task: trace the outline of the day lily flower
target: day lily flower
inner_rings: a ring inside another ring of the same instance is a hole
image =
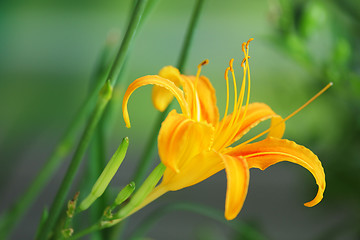
[[[171,66],[164,67],[157,75],[151,75],[138,78],[128,87],[123,100],[123,114],[126,126],[130,128],[130,123],[127,106],[130,95],[139,87],[150,84],[154,85],[152,99],[155,107],[161,111],[165,110],[174,97],[178,100],[182,112],[171,111],[162,124],[158,138],[158,150],[161,161],[167,167],[164,173],[162,181],[149,195],[144,204],[148,203],[169,191],[174,191],[197,184],[225,168],[227,179],[227,187],[225,209],[225,218],[229,220],[233,219],[237,216],[241,209],[247,193],[249,181],[249,168],[258,168],[263,170],[272,165],[282,161],[289,161],[302,166],[312,173],[318,186],[318,193],[312,201],[305,203],[306,207],[312,207],[322,200],[325,187],[325,176],[323,168],[317,156],[308,149],[293,142],[282,138],[285,128],[285,121],[304,107],[311,101],[327,89],[330,84],[290,116],[284,119],[279,116],[267,105],[263,103],[249,103],[250,89],[249,45],[250,40],[241,46],[245,56],[241,64],[243,71],[243,79],[240,90],[238,91],[232,59],[225,73],[225,77],[227,88],[227,96],[224,117],[220,120],[214,88],[206,77],[200,75],[201,67],[206,64],[207,60],[199,64],[196,76],[188,76],[180,74],[179,70]],[[251,129],[263,121],[271,119],[271,124],[268,130],[249,140],[241,142],[241,138]],[[232,113],[229,114],[230,91],[228,74],[232,76],[234,91],[234,100]],[[252,141],[267,133],[267,137],[257,142]]]

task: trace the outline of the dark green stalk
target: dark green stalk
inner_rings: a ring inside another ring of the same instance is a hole
[[[138,0],[137,4],[134,10],[127,30],[123,40],[120,48],[116,56],[113,64],[111,68],[108,76],[107,79],[113,87],[114,87],[118,79],[119,74],[122,68],[129,50],[133,41],[138,27],[147,4],[148,0]]]
[[[96,76],[97,77],[85,103],[81,107],[73,120],[51,155],[26,191],[2,216],[4,220],[1,225],[0,230],[0,239],[6,239],[11,232],[33,202],[41,190],[47,183],[49,178],[53,176],[53,172],[57,169],[62,160],[68,155],[75,143],[77,138],[77,134],[79,130],[84,124],[85,119],[89,116],[96,102],[96,99],[107,75],[100,75],[99,72],[101,72],[104,67],[104,60],[107,58],[111,48],[113,47],[111,43],[107,43],[102,54]]]
[[[156,150],[157,143],[156,139],[160,128],[162,123],[170,111],[173,107],[172,102],[163,113],[159,113],[155,125],[148,141],[144,152],[140,159],[138,166],[135,172],[134,179],[135,182],[138,186],[143,180],[148,170],[152,164],[151,160],[155,154]],[[182,72],[186,62],[195,30],[197,25],[202,7],[205,0],[198,0],[197,2],[190,21],[184,41],[179,59],[177,65],[178,69]]]
[[[39,226],[36,233],[36,238],[40,233],[40,229],[41,229],[43,225],[46,221],[48,217],[49,212],[47,207],[45,207],[43,211],[42,216],[41,215]]]
[[[104,90],[98,100],[97,105],[81,139],[79,144],[58,192],[51,207],[48,219],[44,226],[38,239],[46,239],[53,228],[62,208],[67,196],[69,189],[78,169],[85,152],[94,132],[107,104],[111,98],[113,86],[115,85],[124,62],[134,37],[142,15],[146,6],[147,0],[139,0],[135,8],[129,25],[117,55],[116,56],[107,78]]]
[[[100,175],[106,164],[104,159],[106,159],[105,148],[105,140],[104,135],[102,129],[102,123],[104,120],[102,119],[94,135],[94,138],[91,144],[89,158],[88,167],[89,177],[88,182],[95,182]],[[101,197],[97,201],[93,203],[90,209],[90,214],[89,218],[91,223],[97,221],[101,217],[106,206],[106,200],[108,199],[107,195],[108,195],[106,190]],[[97,232],[90,238],[93,240],[98,240],[102,239],[102,233]]]
[[[95,110],[90,119],[81,138],[81,140],[76,150],[73,158],[69,166],[65,176],[52,205],[50,209],[49,216],[46,222],[40,232],[41,232],[37,239],[47,239],[48,236],[61,212],[62,208],[67,196],[67,194],[74,178],[87,148],[98,123],[102,116],[104,110],[112,95],[112,88],[108,81],[104,86],[100,94]]]
[[[120,223],[128,217],[137,211],[142,208],[141,204],[158,183],[163,175],[166,168],[161,162],[150,174],[146,179],[143,184],[135,193],[127,204],[116,213],[112,215],[112,220],[102,219],[97,223],[85,229],[80,231],[69,239],[77,239],[89,233],[113,226]]]
[[[195,30],[199,21],[199,17],[203,6],[204,0],[198,0],[197,2],[189,24],[182,48],[180,56],[178,61],[177,66],[180,72],[182,72],[187,60],[193,38]]]
[[[196,213],[210,218],[227,225],[228,226],[235,231],[239,233],[242,238],[240,239],[251,239],[253,240],[266,239],[263,235],[254,229],[250,226],[242,222],[236,220],[228,221],[224,218],[223,212],[203,205],[204,204],[186,203],[176,203],[172,204],[159,208],[154,211],[145,219],[139,225],[140,227],[136,229],[133,235],[129,238],[130,240],[143,239],[147,231],[162,217],[172,212],[177,211],[188,211]]]
[[[82,126],[85,119],[89,114],[93,106],[96,99],[97,94],[102,85],[101,83],[100,87],[96,86],[94,90],[75,118],[71,124],[65,135],[61,138],[59,145],[55,149],[50,157],[46,162],[44,166],[41,170],[37,175],[27,190],[12,206],[3,216],[4,220],[0,230],[0,239],[6,239],[20,219],[24,215],[27,210],[39,193],[47,183],[48,179],[52,176],[54,171],[56,170],[60,163],[63,158],[71,151],[72,147],[75,143],[76,139],[76,134],[81,126]]]
[[[106,145],[105,140],[105,136],[104,129],[106,125],[104,123],[107,118],[109,110],[110,110],[109,105],[111,105],[111,100],[94,134],[93,140],[90,147],[89,156],[88,169],[87,167],[88,178],[86,181],[85,186],[88,190],[89,193],[92,187],[88,184],[95,182],[100,175],[102,171],[106,165],[106,160],[107,158],[105,148]],[[106,206],[106,203],[109,196],[106,190],[102,195],[97,201],[92,204],[90,211],[89,222],[95,222],[101,217]],[[110,51],[108,51],[103,54],[101,63],[105,63],[99,66],[94,75],[95,76],[93,83],[96,84],[96,79],[102,76],[107,76],[109,71],[109,67],[113,59],[109,57],[112,55]],[[102,235],[105,235],[101,232],[97,232],[91,238],[92,240],[96,240],[107,239]],[[111,38],[115,38],[113,37],[109,37],[110,41],[114,42]]]
[[[80,238],[90,233],[101,230],[102,228],[103,230],[103,225],[102,227],[101,223],[97,223],[95,224],[90,227],[83,230],[69,238],[71,240],[79,239]]]

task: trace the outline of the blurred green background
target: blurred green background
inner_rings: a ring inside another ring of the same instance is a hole
[[[288,121],[285,137],[309,148],[318,155],[325,169],[327,186],[323,201],[311,209],[302,205],[314,197],[317,189],[311,174],[301,167],[288,163],[281,163],[264,171],[252,170],[248,195],[238,220],[248,223],[269,239],[360,239],[360,153],[360,76],[360,2],[355,0],[309,1],[271,0],[265,1],[205,0],[204,6],[184,73],[194,75],[198,64],[207,57],[210,61],[201,73],[209,77],[216,89],[220,113],[225,109],[226,87],[223,75],[230,59],[234,57],[241,77],[240,62],[242,58],[241,43],[253,37],[250,49],[252,85],[251,102],[265,102],[284,117],[301,105],[330,81],[334,81],[334,86],[299,114]],[[1,211],[7,208],[25,189],[44,163],[85,98],[89,88],[89,83],[102,49],[109,35],[118,40],[123,37],[132,2],[128,0],[118,1],[20,1],[0,2],[0,177]],[[125,82],[116,92],[113,105],[114,117],[110,122],[107,153],[112,154],[124,136],[130,136],[130,145],[127,157],[112,185],[116,190],[130,181],[157,114],[150,101],[150,87],[136,90],[129,104],[132,129],[126,129],[121,114],[121,102],[123,91],[132,80],[145,75],[156,74],[163,66],[176,64],[194,4],[192,0],[174,1],[160,1],[138,34],[126,65]],[[154,239],[239,239],[235,232],[226,225],[189,212],[174,212],[161,219],[147,235]],[[223,210],[225,200],[226,178],[223,172],[195,186],[168,194],[141,213],[136,214],[128,225],[128,232],[135,231],[137,225],[151,209],[161,208],[161,203],[181,200],[199,203]],[[17,229],[13,239],[26,239],[34,235],[43,206],[50,204],[66,169],[67,160],[42,193]],[[85,181],[81,173],[77,181]]]

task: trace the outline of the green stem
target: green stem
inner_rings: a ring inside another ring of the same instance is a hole
[[[102,128],[103,119],[102,119],[94,135],[94,139],[93,140],[90,147],[88,167],[88,173],[89,178],[85,180],[88,183],[92,183],[96,181],[98,177],[101,173],[101,170],[105,168],[106,163],[105,163],[104,159],[106,159],[104,137],[103,133]],[[107,195],[108,195],[106,190],[101,197],[97,201],[93,203],[90,209],[89,220],[90,224],[94,222],[101,217],[106,206]],[[91,237],[91,240],[99,240],[104,239],[101,232],[97,232],[94,236]],[[107,107],[106,111],[109,109]],[[90,188],[89,192],[92,189]]]
[[[24,194],[10,207],[8,211],[3,214],[4,221],[1,225],[0,230],[0,239],[7,239],[9,235],[21,218],[24,215],[39,193],[47,183],[49,178],[53,176],[53,172],[57,169],[63,158],[67,156],[75,144],[77,137],[77,133],[82,126],[86,118],[91,112],[95,104],[99,92],[105,80],[105,77],[97,74],[97,80],[85,103],[81,107],[79,111],[61,139],[60,139],[59,143],[43,167],[32,182]],[[106,44],[106,45],[99,63],[100,69],[104,64],[103,62],[113,46],[110,44]]]
[[[49,212],[48,213],[48,209],[46,206],[43,211],[42,215],[40,219],[39,227],[38,228],[35,236],[37,237],[40,233],[40,230],[45,222],[46,222]]]
[[[115,218],[123,219],[127,217],[135,212],[140,209],[139,207],[152,190],[153,190],[160,180],[166,168],[164,164],[160,163],[150,174],[141,186],[135,193],[130,200],[129,203],[122,208],[120,210],[117,214],[113,214]]]
[[[148,0],[138,0],[137,5],[136,5],[131,18],[130,23],[128,27],[120,48],[115,58],[115,60],[111,68],[107,79],[111,82],[111,86],[115,86],[116,83],[118,79],[119,74],[122,68],[131,45],[133,43],[136,32],[147,4]]]
[[[60,187],[50,210],[49,217],[42,230],[38,239],[46,239],[53,227],[59,215],[68,192],[71,185],[71,183],[75,176],[84,154],[91,139],[97,125],[101,117],[108,102],[111,98],[113,86],[116,84],[119,74],[122,68],[129,50],[133,41],[138,26],[146,6],[147,0],[139,0],[133,12],[131,20],[117,55],[116,56],[107,78],[106,86],[105,90],[111,91],[100,95],[97,105],[81,139],[77,149],[66,174]]]
[[[107,158],[105,148],[106,144],[105,142],[104,125],[104,121],[107,117],[109,109],[109,105],[111,105],[111,101],[110,101],[100,122],[96,130],[95,131],[93,139],[90,146],[88,167],[87,169],[88,177],[85,184],[85,190],[91,191],[91,187],[89,183],[92,183],[96,181],[102,170],[106,165],[106,160]],[[90,222],[94,222],[101,217],[106,206],[106,202],[108,198],[106,190],[101,197],[91,207],[89,216]],[[94,75],[98,78],[101,76],[107,76],[109,69],[111,63],[113,59],[110,59],[112,49],[107,50],[109,51],[104,51],[102,58],[102,64],[98,66]],[[91,237],[92,240],[98,240],[102,239],[102,233],[98,232]],[[109,36],[108,43],[115,43],[116,36]],[[96,78],[94,78],[93,84],[97,83],[96,82]],[[115,88],[113,93],[115,95]]]
[[[65,176],[59,189],[54,199],[54,201],[50,209],[49,216],[41,231],[40,236],[36,239],[47,239],[47,238],[55,223],[60,213],[67,196],[69,190],[72,182],[75,176],[80,164],[83,157],[98,123],[107,104],[111,98],[112,92],[112,88],[108,81],[104,86],[99,96],[99,98],[93,114],[91,117],[81,138],[81,140],[76,150],[73,158],[69,166]]]
[[[195,30],[199,21],[199,18],[201,10],[203,6],[204,0],[198,0],[197,2],[189,24],[182,48],[180,56],[178,61],[177,66],[180,72],[182,72],[188,58],[188,56],[193,38]]]
[[[171,204],[156,210],[140,223],[139,226],[131,237],[129,238],[130,240],[143,239],[147,231],[162,217],[172,212],[177,211],[188,211],[196,213],[208,217],[217,221],[225,224],[240,234],[243,237],[240,239],[266,239],[263,235],[254,229],[250,226],[237,220],[229,221],[226,220],[223,215],[223,212],[200,204],[190,203],[174,203],[176,204]]]
[[[82,125],[85,118],[89,113],[93,106],[96,95],[92,94],[87,102],[83,106],[70,126],[64,137],[60,140],[60,144],[56,148],[41,170],[37,175],[27,190],[12,206],[4,215],[3,217],[5,220],[1,227],[0,234],[0,239],[6,239],[20,219],[24,215],[27,210],[39,193],[42,188],[46,185],[48,180],[53,174],[53,173],[58,167],[61,161],[70,151],[72,147],[75,143],[76,137],[76,133]],[[97,87],[93,93],[98,93],[99,89]]]
[[[75,234],[71,237],[70,236],[69,240],[73,240],[78,239],[90,233],[101,230],[103,229],[102,225],[99,223],[97,223],[93,225],[92,226],[85,229]]]
[[[173,107],[172,102],[163,113],[159,113],[155,125],[148,141],[144,152],[140,159],[138,166],[135,172],[134,179],[135,182],[138,186],[143,180],[148,170],[152,164],[151,160],[156,152],[156,146],[157,141],[156,140],[161,124],[164,120],[170,111]],[[179,59],[177,65],[178,69],[182,72],[187,60],[191,44],[197,24],[199,20],[200,13],[203,6],[204,0],[198,0],[197,2],[190,21],[184,41]]]
[[[101,230],[105,228],[111,227],[121,222],[131,215],[139,210],[147,204],[151,202],[146,200],[149,194],[154,188],[160,180],[166,168],[161,162],[150,174],[138,190],[132,197],[128,204],[121,208],[117,213],[113,215],[113,219],[111,220],[101,221],[92,226],[81,231],[76,234],[69,239],[73,239],[71,240],[77,239],[83,236],[92,232]]]

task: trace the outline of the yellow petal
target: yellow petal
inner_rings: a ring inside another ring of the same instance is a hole
[[[299,164],[311,172],[315,179],[318,186],[318,191],[316,197],[311,201],[304,204],[305,206],[310,207],[314,206],[322,200],[326,184],[324,171],[320,161],[317,156],[308,149],[291,141],[285,139],[271,138],[271,137],[259,142],[245,145],[240,145],[232,149],[228,154],[235,156],[239,156],[243,157],[247,160],[249,167],[259,168],[259,169],[263,170],[272,165],[282,161],[287,161]]]
[[[283,122],[281,123],[282,118],[278,115],[267,105],[263,103],[253,103],[248,105],[247,111],[243,122],[242,123],[240,128],[238,128],[237,132],[234,136],[231,142],[232,143],[238,140],[250,130],[261,122],[271,118],[272,120],[271,126],[273,127],[269,133],[268,136],[278,137],[281,138],[285,129],[285,123]],[[221,121],[225,121],[223,131],[228,128],[231,120],[232,114],[231,114]],[[241,120],[243,115],[245,111],[245,107],[242,107],[240,112],[239,121]],[[219,125],[221,126],[221,122]]]
[[[267,137],[282,138],[283,135],[285,131],[285,123],[282,117],[281,117],[277,115],[273,117],[272,117],[271,121],[270,130],[268,134],[267,133]]]
[[[176,86],[173,82],[167,79],[160,77],[156,75],[149,75],[137,79],[129,85],[129,86],[126,92],[125,91],[122,107],[124,120],[128,129],[130,126],[130,121],[128,113],[127,105],[129,98],[134,91],[139,87],[151,84],[152,85],[160,86],[170,91],[172,95],[174,95],[178,102],[179,102],[181,109],[182,110],[184,114],[188,114],[188,107],[182,90]]]
[[[227,220],[231,220],[235,218],[239,213],[242,207],[247,194],[248,187],[249,181],[249,170],[246,162],[244,158],[240,157],[234,157],[227,155],[222,155],[224,160],[226,173],[227,177],[227,187],[225,209],[225,217]]]
[[[173,191],[177,190],[194,185],[206,179],[220,171],[224,168],[224,164],[219,154],[213,151],[205,151],[200,153],[194,157],[190,159],[181,167],[179,172],[176,172],[170,168],[167,168],[164,173],[163,180],[159,187],[165,187],[165,189]]]
[[[159,130],[158,143],[159,155],[162,162],[168,167],[177,172],[181,171],[183,166],[188,161],[198,154],[204,151],[209,151],[213,140],[214,129],[211,125],[204,122],[197,122],[173,110],[169,114],[162,124],[160,131]]]
[[[154,86],[152,90],[152,100],[154,105],[156,109],[163,112],[171,102],[173,100],[173,96],[171,92],[169,92],[166,88],[159,86]],[[182,85],[182,82],[179,70],[177,68],[170,66],[166,66],[160,70],[159,75],[161,77],[167,79],[171,81],[178,87]]]
[[[219,114],[218,109],[216,103],[216,97],[215,90],[209,80],[205,76],[200,76],[197,82],[196,87],[196,93],[198,97],[200,108],[200,119],[205,121],[214,125],[219,121]],[[190,113],[193,113],[194,104],[190,104],[195,100],[194,91],[195,84],[196,80],[196,76],[188,76],[182,75],[182,79],[184,80],[183,87],[185,95],[186,100],[189,104],[190,109]],[[194,116],[191,117],[195,119]]]
[[[165,78],[171,81],[176,85],[178,86],[182,85],[183,80],[181,79],[181,75],[178,69],[172,66],[165,66],[160,70],[158,75],[161,77]]]

